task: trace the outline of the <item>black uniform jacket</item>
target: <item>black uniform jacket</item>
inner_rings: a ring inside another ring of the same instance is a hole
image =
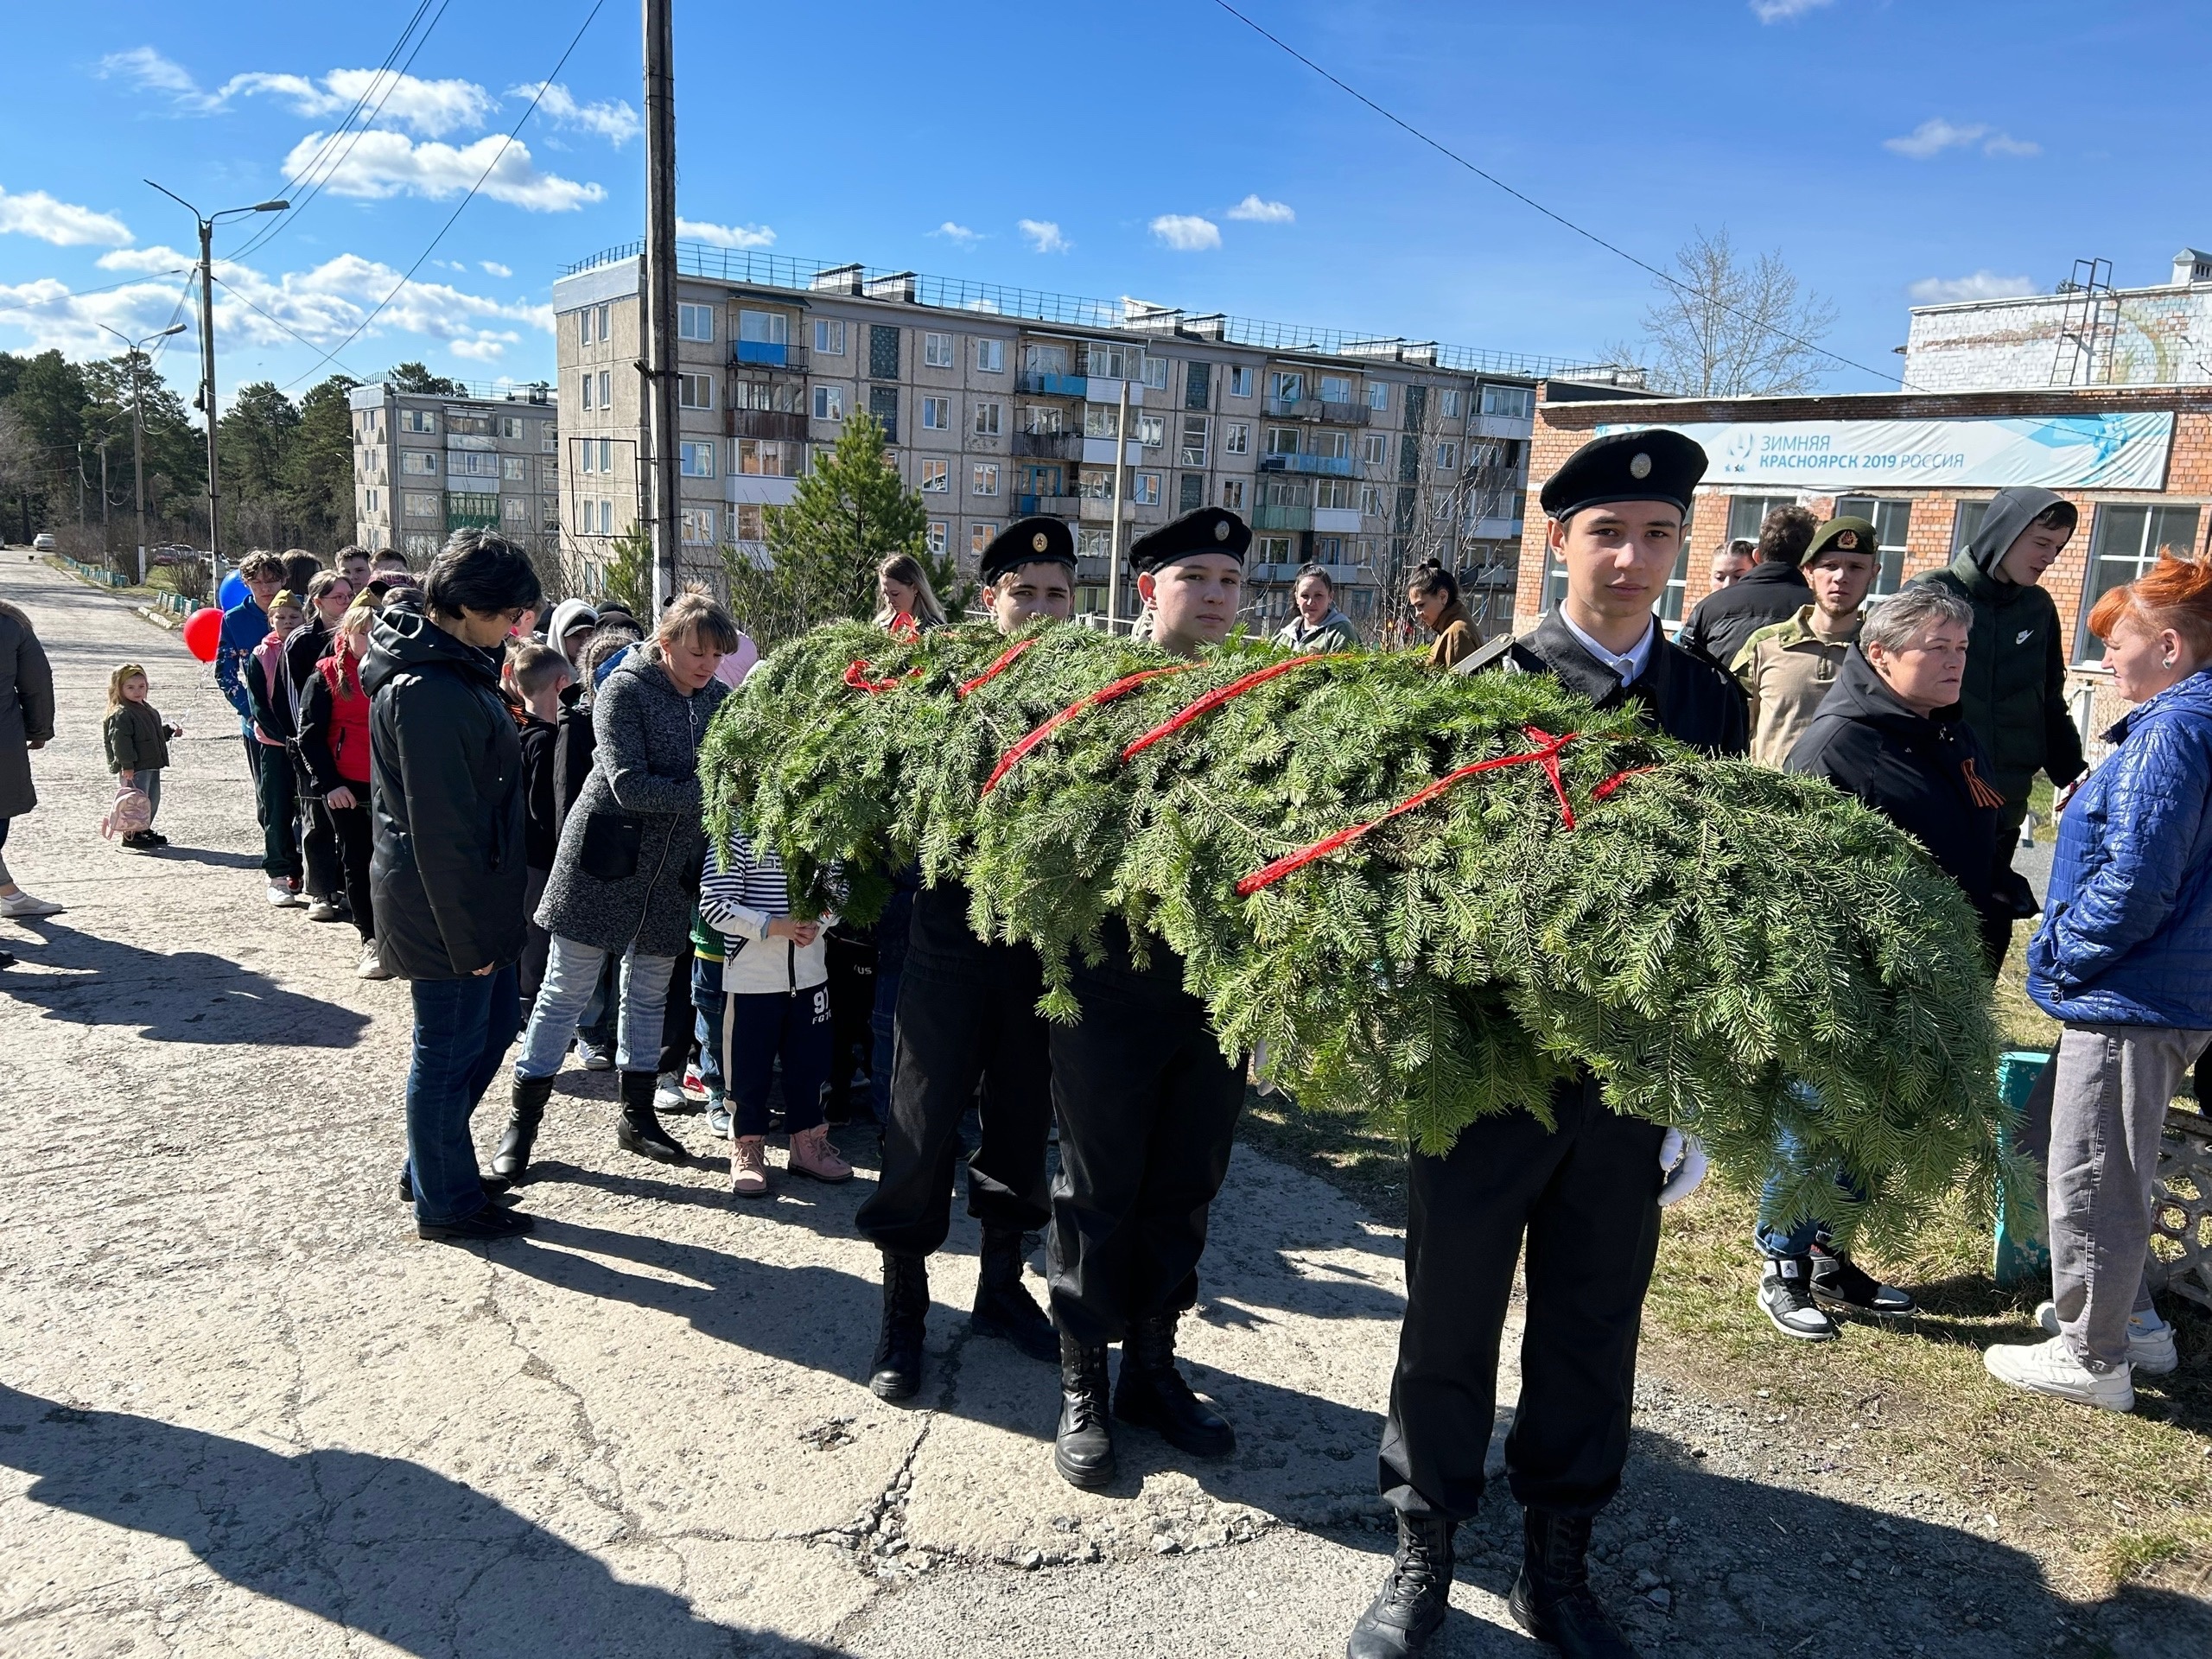
[[[1725,669],[1732,668],[1738,652],[1758,629],[1791,617],[1814,600],[1809,585],[1797,568],[1762,562],[1732,585],[1710,594],[1695,607],[1676,641],[1683,649],[1704,657]]]
[[[1706,659],[1668,642],[1661,632],[1653,640],[1649,662],[1633,684],[1624,688],[1616,674],[1586,652],[1554,611],[1547,613],[1530,632],[1517,639],[1497,640],[1457,664],[1456,672],[1549,673],[1568,690],[1603,710],[1637,702],[1665,734],[1716,755],[1743,756],[1749,749],[1748,711],[1744,694],[1732,677]]]

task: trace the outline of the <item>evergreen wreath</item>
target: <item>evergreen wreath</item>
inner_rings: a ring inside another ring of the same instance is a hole
[[[1649,731],[1633,710],[1599,713],[1547,676],[1436,675],[1413,655],[1355,653],[1295,659],[1240,641],[1193,662],[1081,627],[1042,626],[1013,639],[972,624],[899,640],[863,624],[831,624],[777,650],[723,705],[700,755],[711,831],[740,824],[779,848],[800,903],[827,903],[827,867],[842,866],[845,912],[864,921],[880,912],[894,870],[918,859],[925,881],[964,881],[979,937],[1032,944],[1043,959],[1047,1016],[1076,1018],[1068,969],[1118,914],[1141,952],[1155,938],[1177,951],[1229,1054],[1264,1045],[1274,1075],[1306,1109],[1370,1112],[1435,1154],[1478,1116],[1522,1108],[1548,1121],[1550,1086],[1580,1064],[1599,1078],[1611,1107],[1697,1135],[1724,1178],[1755,1188],[1766,1179],[1783,1130],[1800,1144],[1774,1208],[1895,1236],[1957,1182],[1986,1204],[1996,1169],[1995,1036],[1975,920],[1961,892],[1907,836],[1827,783],[1707,756]],[[1837,1168],[1856,1174],[1870,1198],[1853,1205],[1831,1183]]]

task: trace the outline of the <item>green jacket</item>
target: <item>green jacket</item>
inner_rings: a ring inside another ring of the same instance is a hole
[[[1948,568],[1916,579],[1965,597],[1974,609],[1960,709],[1990,759],[1991,780],[2012,805],[2025,803],[2036,772],[2043,771],[2062,787],[2086,771],[2080,734],[2075,727],[2065,700],[2066,654],[2062,624],[2055,604],[2046,589],[1998,580],[1980,567],[1970,552],[1961,552]]]
[[[104,734],[109,768],[112,772],[165,768],[169,765],[166,728],[156,711],[147,702],[121,703],[108,715],[105,722]]]

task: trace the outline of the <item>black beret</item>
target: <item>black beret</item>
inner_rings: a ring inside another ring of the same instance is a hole
[[[1675,505],[1687,517],[1694,487],[1704,475],[1708,460],[1700,445],[1680,432],[1657,428],[1599,435],[1576,449],[1543,486],[1539,498],[1545,514],[1557,520],[1588,506],[1627,500],[1660,500]]]
[[[1072,569],[1077,563],[1074,537],[1068,524],[1058,518],[1042,515],[1023,518],[1008,525],[987,545],[981,556],[979,575],[985,584],[1027,563],[1050,562],[1062,563]]]
[[[1818,554],[1828,549],[1878,557],[1878,532],[1874,524],[1863,517],[1842,516],[1834,518],[1819,526],[1799,564],[1801,569]]]
[[[1238,514],[1220,507],[1204,507],[1185,514],[1135,541],[1129,550],[1130,565],[1134,573],[1150,570],[1185,557],[1205,554],[1227,554],[1242,562],[1251,541],[1251,529]]]

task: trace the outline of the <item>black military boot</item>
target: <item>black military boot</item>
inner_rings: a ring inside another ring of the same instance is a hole
[[[879,1338],[872,1364],[869,1388],[879,1398],[894,1402],[913,1398],[920,1387],[926,1312],[930,1300],[925,1257],[882,1251],[883,1306]]]
[[[1346,1659],[1395,1659],[1421,1652],[1446,1618],[1453,1572],[1452,1522],[1433,1516],[1410,1516],[1402,1512],[1397,1516],[1398,1543],[1391,1570],[1373,1601],[1359,1618],[1346,1644]]]
[[[1123,1421],[1154,1429],[1176,1447],[1193,1456],[1218,1459],[1235,1451],[1235,1433],[1227,1421],[1192,1392],[1175,1364],[1174,1340],[1179,1315],[1170,1312],[1134,1321],[1122,1344],[1122,1361],[1114,1402],[1115,1414]]]
[[[1636,1659],[1634,1649],[1587,1585],[1586,1559],[1592,1528],[1591,1518],[1530,1509],[1525,1512],[1524,1564],[1510,1592],[1509,1605],[1515,1618],[1529,1634],[1556,1647],[1567,1659]]]
[[[493,1174],[508,1182],[518,1182],[529,1163],[553,1085],[553,1077],[526,1079],[517,1077],[513,1081],[510,1117],[491,1165]]]
[[[1107,1350],[1103,1344],[1085,1347],[1063,1332],[1059,1335],[1063,1408],[1056,1431],[1053,1466],[1069,1484],[1088,1491],[1110,1485],[1116,1473],[1109,1419]]]
[[[1003,1338],[1029,1357],[1049,1363],[1059,1355],[1058,1338],[1055,1328],[1028,1292],[1023,1281],[1021,1235],[1017,1230],[986,1227],[983,1231],[977,1290],[970,1320],[971,1330],[982,1335]]]
[[[621,1119],[618,1129],[618,1146],[622,1149],[664,1164],[678,1164],[686,1160],[686,1150],[661,1125],[653,1105],[658,1074],[652,1071],[626,1071],[620,1073]]]

